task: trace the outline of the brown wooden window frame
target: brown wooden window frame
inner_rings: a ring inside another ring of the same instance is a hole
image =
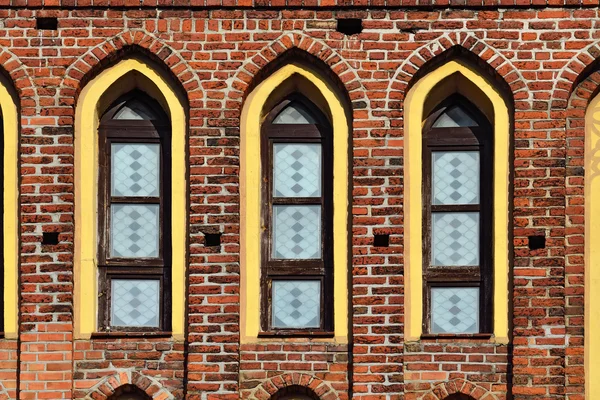
[[[493,158],[493,128],[489,121],[474,105],[461,95],[455,94],[443,101],[429,116],[424,123],[422,137],[423,163],[423,294],[424,298],[423,317],[423,330],[424,334],[462,336],[468,333],[431,333],[431,317],[432,313],[431,294],[431,287],[479,287],[479,334],[492,334],[493,330]],[[480,258],[480,266],[431,266],[432,236],[432,216],[435,211],[440,212],[479,212]],[[434,151],[480,151],[480,202],[475,205],[432,205],[432,157]],[[457,105],[468,112],[478,125],[477,127],[444,128],[434,128],[433,124],[443,112],[453,105]]]
[[[99,205],[98,209],[99,219],[98,261],[99,275],[99,330],[106,332],[164,332],[171,329],[170,311],[171,307],[171,156],[171,127],[168,117],[158,103],[143,92],[135,90],[119,98],[101,118],[99,128],[99,184],[98,195]],[[110,253],[111,216],[110,210],[111,204],[159,204],[159,255],[155,258],[142,258],[112,257]],[[111,196],[111,147],[112,143],[160,144],[160,188],[158,197]],[[111,326],[111,284],[113,279],[140,279],[159,280],[160,301],[159,306],[159,327]],[[123,120],[113,119],[116,113],[132,99],[142,102],[159,118],[155,120]]]
[[[299,93],[294,93],[287,96],[268,113],[261,127],[261,153],[262,177],[261,198],[263,199],[261,211],[262,224],[261,231],[261,330],[258,336],[333,336],[333,156],[333,132],[331,124],[315,104]],[[272,214],[274,205],[321,205],[321,259],[292,260],[272,258]],[[273,148],[275,143],[321,143],[322,170],[321,183],[321,197],[273,197]],[[316,328],[275,328],[272,323],[272,282],[276,280],[321,280],[321,291],[320,326]],[[273,119],[290,104],[295,102],[299,103],[311,112],[312,116],[317,120],[317,124],[273,124]]]

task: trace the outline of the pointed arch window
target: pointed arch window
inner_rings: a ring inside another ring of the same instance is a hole
[[[169,329],[168,311],[170,302],[170,224],[168,220],[170,214],[170,126],[168,118],[158,103],[140,91],[134,91],[117,100],[101,118],[99,129],[100,144],[99,215],[99,241],[98,258],[100,273],[100,302],[99,325],[103,330],[150,331],[164,331]]]
[[[424,331],[434,334],[492,333],[492,264],[493,132],[490,124],[483,114],[466,99],[459,95],[453,95],[434,110],[425,121],[423,136],[423,190],[424,248],[423,259],[424,303]]]
[[[284,335],[289,334],[329,334],[333,329],[332,315],[333,301],[332,188],[332,130],[329,121],[315,105],[299,94],[293,94],[282,101],[267,114],[262,126],[262,171],[264,184],[262,188],[263,207],[262,252],[262,312],[261,323],[264,334]]]

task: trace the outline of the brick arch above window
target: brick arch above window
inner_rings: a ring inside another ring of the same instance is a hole
[[[336,400],[340,398],[338,392],[328,383],[313,375],[302,373],[285,373],[268,379],[259,386],[249,395],[249,399],[256,400],[284,400],[277,396],[286,396],[294,391],[302,393],[310,399],[317,400]]]
[[[126,400],[143,400],[157,398],[168,400],[172,400],[176,398],[154,378],[135,371],[127,370],[117,370],[112,374],[100,379],[89,391],[84,400],[123,400],[122,395],[127,394],[137,395],[138,397],[129,398],[125,397]]]

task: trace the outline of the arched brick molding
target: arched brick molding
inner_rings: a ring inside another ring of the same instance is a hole
[[[488,390],[483,387],[461,379],[457,379],[446,382],[440,383],[419,398],[421,400],[499,400],[497,396],[493,394]]]
[[[411,84],[419,75],[423,71],[430,71],[423,68],[426,64],[437,61],[435,59],[454,47],[466,50],[471,53],[494,70],[502,80],[504,84],[508,85],[515,101],[525,101],[529,99],[529,95],[525,81],[519,70],[515,68],[509,60],[489,45],[471,34],[459,32],[443,35],[414,51],[401,65],[391,83],[388,93],[389,99],[388,108],[393,109],[399,108],[398,101],[402,102]]]
[[[313,375],[301,373],[286,373],[272,377],[265,381],[254,390],[248,399],[257,400],[268,400],[272,398],[277,398],[277,394],[281,391],[285,391],[286,387],[294,386],[305,387],[313,394],[322,400],[334,400],[339,399],[339,395],[336,390],[331,387],[328,383]]]
[[[9,400],[10,398],[8,392],[3,385],[1,381],[0,384],[0,400]]]
[[[120,387],[127,385],[133,385],[142,391],[153,400],[170,400],[176,398],[155,379],[144,375],[138,372],[130,370],[119,370],[112,375],[108,376],[103,379],[89,391],[88,395],[83,399],[88,400],[105,400],[110,399],[113,395],[117,394]]]
[[[259,74],[265,72],[265,67],[290,50],[295,49],[298,54],[305,53],[313,56],[324,62],[339,79],[342,83],[352,102],[356,108],[366,108],[366,103],[362,106],[359,102],[365,100],[366,92],[355,70],[334,50],[323,42],[300,33],[284,33],[243,64],[232,79],[228,93],[228,101],[227,108],[237,109],[237,114],[230,117],[239,117],[243,101],[246,95],[251,91],[255,84],[260,83]]]
[[[592,73],[596,70],[600,61],[600,41],[597,41],[579,51],[559,72],[554,84],[552,92],[552,109],[565,109],[570,102],[573,91],[582,86],[581,85],[588,77]]]
[[[147,32],[130,30],[111,38],[89,50],[70,66],[65,73],[65,77],[61,86],[60,99],[60,104],[74,105],[78,95],[88,81],[93,78],[96,74],[107,66],[121,59],[126,55],[138,53],[146,56],[160,65],[165,65],[169,74],[173,76],[175,81],[179,82],[190,99],[200,99],[202,95],[199,79],[195,72],[174,48]]]
[[[18,57],[8,50],[2,48],[0,51],[0,67],[3,74],[12,81],[14,88],[19,96],[20,106],[20,116],[32,116],[36,115],[36,107],[38,103],[37,88],[33,85],[33,81],[29,75],[25,66]]]

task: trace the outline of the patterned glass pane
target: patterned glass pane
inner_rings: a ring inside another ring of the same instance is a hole
[[[435,128],[441,128],[464,127],[475,127],[479,125],[474,121],[472,117],[467,114],[462,108],[455,106],[449,108],[442,113],[434,123],[433,126]]]
[[[431,288],[431,333],[479,333],[479,288],[472,288],[464,287],[462,288]]]
[[[300,103],[295,102],[290,104],[286,107],[277,115],[273,121],[273,124],[316,124],[316,120],[306,108]]]
[[[433,213],[432,236],[432,265],[437,266],[466,266],[479,265],[479,213],[475,212],[440,212],[438,213]]]
[[[433,159],[432,163],[433,173],[433,204],[442,204],[446,205],[463,204],[477,204],[479,200],[480,174],[479,169],[480,165],[479,158],[479,152],[475,151],[461,152],[433,152]]]
[[[278,259],[317,259],[321,257],[321,208],[319,205],[297,206],[282,206],[278,205],[273,207],[273,215],[274,219],[273,230],[273,252],[272,257]]]
[[[118,110],[112,119],[123,120],[152,120],[156,119],[154,113],[143,103],[137,100],[131,100],[126,103],[122,108]]]
[[[159,280],[137,280],[113,279],[111,283],[111,326],[150,327],[159,327],[160,306],[160,284]]]
[[[320,327],[320,302],[321,296],[320,281],[316,280],[312,281],[302,280],[276,280],[272,282],[272,307],[273,311],[272,322],[273,326],[279,328],[299,328]]]
[[[282,144],[274,144],[274,197],[319,197],[321,194],[321,144]]]
[[[160,156],[160,144],[111,144],[112,161],[111,159],[112,183],[112,196],[159,196]]]
[[[111,222],[111,255],[115,257],[158,257],[159,253],[159,205],[112,204],[111,209],[112,209]]]

